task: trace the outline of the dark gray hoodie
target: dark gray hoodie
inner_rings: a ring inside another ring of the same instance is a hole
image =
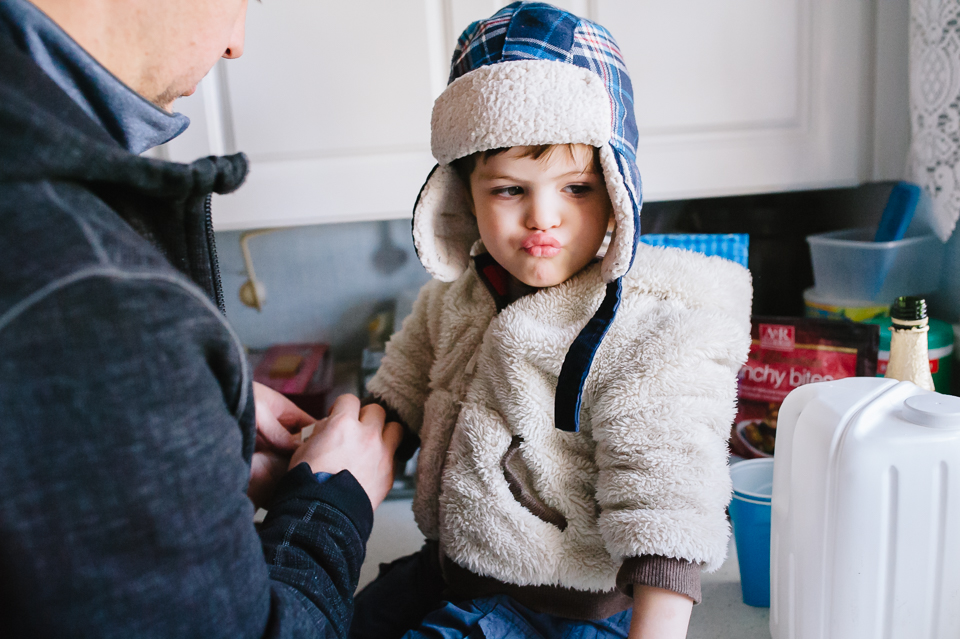
[[[304,465],[287,474],[258,536],[246,490],[256,435],[250,377],[241,345],[224,318],[209,212],[209,194],[231,192],[243,182],[247,161],[240,155],[180,165],[141,158],[124,149],[37,66],[0,25],[0,339],[0,636],[190,637],[345,636],[352,611],[352,597],[373,519],[369,501],[356,480],[346,471],[320,484]]]

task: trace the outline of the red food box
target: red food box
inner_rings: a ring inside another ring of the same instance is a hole
[[[251,353],[251,360],[256,360],[254,371],[254,380],[283,394],[303,410],[318,419],[325,416],[326,396],[332,385],[333,363],[328,344],[319,343],[275,344],[261,353]]]
[[[752,343],[748,360],[739,373],[738,386],[738,411],[731,433],[731,452],[745,458],[774,456],[776,428],[781,403],[790,392],[801,385],[856,376],[873,377],[876,373],[879,338],[878,327],[846,321],[821,319],[753,316],[752,321]]]

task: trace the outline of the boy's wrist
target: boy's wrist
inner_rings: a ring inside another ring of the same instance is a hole
[[[637,585],[634,589],[634,599],[633,614],[628,639],[682,639],[686,636],[693,604],[693,600],[688,596],[666,589],[642,585]]]

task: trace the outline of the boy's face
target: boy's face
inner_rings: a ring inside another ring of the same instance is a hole
[[[472,204],[482,241],[492,257],[514,277],[528,286],[540,288],[560,284],[579,271],[595,257],[607,230],[612,208],[599,168],[594,166],[594,148],[586,145],[556,146],[538,159],[523,154],[527,147],[516,147],[484,159],[481,155],[470,178]]]

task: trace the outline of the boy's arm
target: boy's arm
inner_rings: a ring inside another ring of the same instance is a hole
[[[687,596],[665,589],[639,585],[634,588],[634,602],[632,619],[628,639],[682,639],[686,636],[692,609],[693,601]]]
[[[606,337],[619,347],[608,350],[598,365],[606,372],[596,387],[592,409],[593,435],[597,442],[597,500],[601,510],[599,525],[611,555],[624,561],[619,580],[622,589],[630,593],[629,586],[659,586],[695,599],[699,596],[699,569],[716,569],[725,558],[729,529],[724,510],[730,493],[726,443],[735,409],[737,374],[749,347],[749,279],[745,270],[728,274],[733,281],[731,297],[744,298],[742,305],[732,302],[724,307],[667,299],[638,301],[622,315],[623,322],[614,326]]]
[[[378,372],[367,384],[367,389],[374,397],[373,401],[383,406],[388,413],[388,419],[400,422],[406,432],[416,437],[422,424],[424,406],[429,392],[429,373],[434,361],[434,351],[431,330],[432,319],[436,319],[439,313],[439,305],[443,284],[435,280],[428,283],[421,289],[410,316],[405,319],[401,329],[391,337],[386,346],[385,354]]]

